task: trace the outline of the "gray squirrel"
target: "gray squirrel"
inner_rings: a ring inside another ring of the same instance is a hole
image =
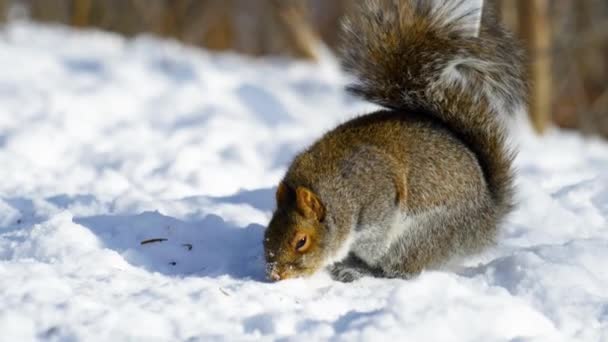
[[[522,52],[510,34],[502,28],[490,10],[483,8],[483,1],[451,0],[366,0],[357,11],[345,20],[343,55],[345,69],[358,79],[348,89],[353,93],[386,109],[352,119],[331,130],[293,160],[276,193],[277,207],[265,233],[264,244],[268,278],[277,280],[310,275],[322,269],[328,270],[334,280],[349,282],[364,276],[410,278],[425,269],[440,266],[452,258],[476,253],[495,242],[499,225],[513,207],[513,152],[507,145],[505,119],[526,107],[527,88]]]

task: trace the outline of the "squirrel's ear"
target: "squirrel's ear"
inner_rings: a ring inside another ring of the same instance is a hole
[[[323,221],[325,214],[325,209],[319,198],[310,190],[304,187],[298,187],[296,190],[296,199],[298,211],[306,218],[315,219],[318,221]]]
[[[290,198],[290,193],[292,190],[283,182],[282,182],[278,185],[276,193],[276,199],[277,205],[279,205],[284,204],[288,202]]]

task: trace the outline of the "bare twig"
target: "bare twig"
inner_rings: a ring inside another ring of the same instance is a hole
[[[155,238],[151,239],[148,239],[140,242],[141,245],[149,244],[153,243],[157,243],[166,241],[169,239],[163,238]]]

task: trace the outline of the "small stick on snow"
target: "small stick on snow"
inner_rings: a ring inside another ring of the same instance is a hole
[[[154,243],[163,242],[169,240],[165,238],[153,238],[155,239],[150,239],[142,241],[139,243],[142,245]]]

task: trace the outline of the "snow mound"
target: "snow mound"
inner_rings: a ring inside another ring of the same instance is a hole
[[[522,149],[518,159],[518,208],[509,219],[497,246],[443,270],[427,271],[412,281],[365,278],[352,284],[337,283],[321,272],[311,278],[269,283],[264,280],[261,238],[273,207],[274,188],[295,153],[339,122],[375,107],[349,97],[342,89],[346,80],[330,57],[319,65],[277,59],[253,60],[228,54],[214,55],[148,37],[129,40],[97,31],[77,32],[62,27],[42,27],[27,23],[14,23],[0,30],[0,225],[0,326],[4,340],[167,340],[373,340],[538,341],[608,341],[608,144],[555,130],[542,138],[533,137],[522,123],[513,132]]]

